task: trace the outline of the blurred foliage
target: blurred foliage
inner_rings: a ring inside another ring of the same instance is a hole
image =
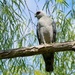
[[[36,28],[37,22],[34,17],[34,13],[38,10],[42,9],[43,10],[49,15],[53,17],[54,21],[56,22],[57,32],[57,41],[55,42],[60,42],[71,41],[75,40],[75,0],[43,0],[44,1],[41,6],[41,2],[42,0],[33,0],[31,1],[34,2],[35,9],[33,6],[28,5],[28,1],[30,2],[31,0],[0,0],[0,50],[5,50],[13,48],[18,48],[30,46],[34,46],[38,45],[38,41],[36,35]],[[55,53],[54,70],[52,73],[47,73],[45,70],[44,63],[43,59],[41,55],[37,55],[29,57],[23,57],[8,59],[4,59],[0,60],[0,75],[74,75],[75,73],[75,56],[74,52],[62,52],[58,53]]]

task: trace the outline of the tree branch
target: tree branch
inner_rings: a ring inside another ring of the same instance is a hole
[[[24,48],[26,47],[13,49],[7,50],[0,50],[0,59],[12,58],[17,57],[29,56],[34,55],[46,53],[52,52],[56,52],[67,51],[75,51],[75,41],[71,42],[59,43],[45,44],[47,45],[41,45],[33,47],[28,47]]]

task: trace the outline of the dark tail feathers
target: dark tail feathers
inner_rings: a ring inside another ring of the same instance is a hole
[[[45,67],[47,72],[52,72],[53,71],[53,67],[54,57],[54,53],[46,53],[48,54],[43,54],[43,56],[45,63]]]

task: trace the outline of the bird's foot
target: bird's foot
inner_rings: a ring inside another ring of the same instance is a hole
[[[44,43],[45,49],[47,44],[48,43]]]

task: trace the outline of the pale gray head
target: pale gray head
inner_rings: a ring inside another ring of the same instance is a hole
[[[39,19],[44,16],[46,16],[46,13],[42,11],[38,11],[35,13],[35,17],[37,17]]]

